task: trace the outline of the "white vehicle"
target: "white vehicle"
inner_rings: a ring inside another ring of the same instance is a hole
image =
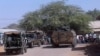
[[[0,29],[0,45],[3,45],[3,37],[5,32],[13,31],[17,31],[19,30],[11,29]]]

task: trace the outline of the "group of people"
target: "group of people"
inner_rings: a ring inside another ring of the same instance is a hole
[[[77,42],[80,43],[89,43],[100,42],[100,35],[98,34],[88,34],[84,35],[77,35]]]
[[[51,39],[49,35],[45,34],[44,33],[43,40],[44,44],[51,44]]]

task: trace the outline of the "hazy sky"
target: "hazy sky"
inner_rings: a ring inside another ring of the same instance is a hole
[[[45,5],[49,3],[49,2],[56,1],[58,0],[0,0],[0,28],[4,27],[12,23],[17,23],[21,18],[22,20],[22,17],[26,14],[24,13],[28,13],[28,12],[36,10],[40,8],[42,6],[40,5]],[[65,4],[70,4],[75,5],[80,7],[84,10],[86,11],[91,10],[93,10],[95,8],[100,9],[100,0],[69,0],[65,2],[67,3]]]

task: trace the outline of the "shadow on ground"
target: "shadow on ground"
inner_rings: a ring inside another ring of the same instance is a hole
[[[85,50],[87,48],[85,47],[76,47],[71,49],[73,50],[71,51],[76,51]]]
[[[92,56],[100,56],[100,44],[94,44],[96,45],[93,44],[91,45],[86,47],[85,54],[85,55]]]
[[[20,55],[17,53],[13,54],[13,53],[6,54],[5,52],[0,52],[0,56],[13,56]]]
[[[89,56],[100,56],[100,44],[90,44],[90,45],[83,47],[77,47],[72,49],[72,51],[82,51],[80,50],[84,51],[84,55]]]
[[[0,56],[6,56],[5,52],[0,52]]]
[[[58,47],[54,47],[51,45],[52,46],[47,46],[43,47],[44,49],[49,48],[68,48],[72,46],[68,45],[61,45]]]

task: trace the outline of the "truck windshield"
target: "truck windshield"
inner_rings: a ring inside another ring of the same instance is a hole
[[[26,37],[29,38],[34,38],[34,34],[26,34]]]

